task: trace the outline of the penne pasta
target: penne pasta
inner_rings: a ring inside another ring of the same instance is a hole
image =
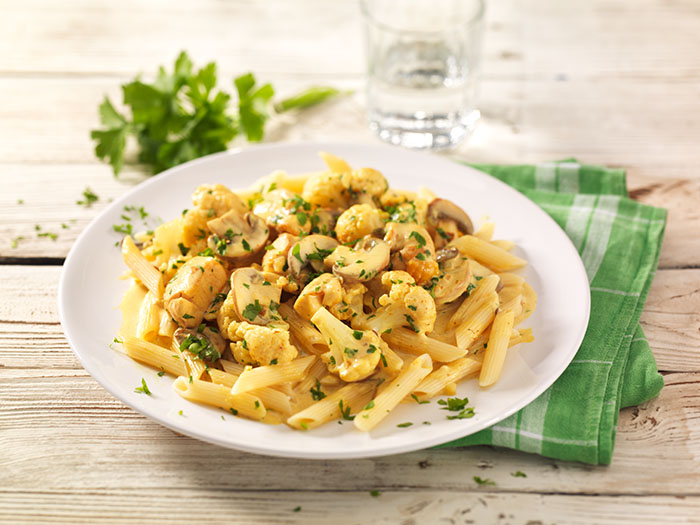
[[[478,283],[476,289],[467,296],[457,310],[452,315],[447,325],[448,329],[453,329],[462,324],[467,319],[473,316],[475,312],[491,293],[495,291],[499,282],[499,276],[492,274],[481,279]]]
[[[526,261],[490,243],[472,235],[465,235],[452,241],[449,245],[455,247],[464,255],[477,261],[495,272],[504,272],[520,268],[526,265]]]
[[[329,347],[322,334],[307,320],[301,317],[290,305],[285,303],[280,305],[279,311],[283,318],[289,325],[290,333],[303,349],[318,356],[329,351]]]
[[[135,245],[131,237],[127,235],[123,240],[121,246],[121,251],[124,262],[131,270],[135,275],[157,299],[162,299],[164,290],[164,283],[163,274],[151,264]]]
[[[362,431],[369,431],[385,418],[407,395],[413,391],[416,387],[432,370],[432,360],[428,354],[423,354],[414,360],[379,394],[361,411],[357,414],[354,420],[355,428]]]
[[[503,250],[508,251],[512,250],[515,246],[515,243],[511,241],[507,240],[490,240],[491,244]]]
[[[481,370],[483,358],[469,357],[464,357],[442,366],[438,369],[433,371],[418,384],[412,393],[422,400],[428,399],[438,395],[450,385],[455,383],[468,377],[475,376]]]
[[[474,307],[473,315],[469,317],[461,324],[456,328],[456,339],[458,348],[467,349],[473,342],[492,322],[499,303],[498,295],[494,290]]]
[[[304,375],[305,369],[317,358],[314,356],[307,356],[284,364],[261,366],[254,368],[247,369],[241,374],[231,390],[232,394],[238,394],[268,386],[276,385],[282,383],[299,381]]]
[[[235,415],[241,415],[257,420],[262,420],[265,416],[267,411],[260,398],[249,393],[233,395],[227,387],[209,382],[195,379],[189,380],[181,376],[175,380],[173,386],[174,390],[185,399],[218,407],[231,412]]]
[[[287,424],[294,428],[306,430],[310,430],[330,421],[341,417],[348,416],[354,412],[358,411],[358,407],[364,407],[371,401],[375,387],[374,383],[352,383],[347,385],[330,395],[288,418]]]
[[[466,353],[466,349],[461,349],[456,346],[432,338],[422,334],[420,335],[406,328],[395,328],[389,333],[382,336],[389,344],[410,354],[419,355],[426,353],[431,356],[433,360],[441,362],[449,362],[464,356]]]
[[[185,376],[189,374],[184,361],[178,353],[174,353],[170,350],[149,342],[130,336],[122,336],[122,346],[126,354],[135,360],[154,367],[176,376]]]
[[[479,377],[479,387],[488,387],[496,383],[500,376],[505,358],[505,354],[510,340],[513,327],[514,315],[512,310],[507,310],[496,314],[486,350],[485,351],[482,368]]]
[[[495,225],[492,221],[487,221],[482,224],[479,229],[474,234],[474,236],[485,241],[491,241],[495,229]]]

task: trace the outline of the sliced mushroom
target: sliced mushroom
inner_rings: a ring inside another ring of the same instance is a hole
[[[454,203],[446,199],[437,198],[433,200],[428,206],[428,222],[435,227],[439,227],[441,221],[453,221],[462,232],[466,234],[472,234],[474,230],[472,222],[467,213]]]
[[[343,210],[331,208],[317,208],[311,216],[310,219],[312,223],[311,230],[312,233],[318,233],[322,235],[329,235],[334,231],[337,219],[341,214]]]
[[[348,282],[364,282],[373,278],[388,266],[390,259],[390,249],[388,244],[382,240],[371,237],[367,237],[358,243],[354,249],[344,246],[340,246],[324,260],[327,265],[332,264],[333,273]]]
[[[294,244],[289,251],[287,255],[287,260],[290,272],[295,278],[300,279],[305,268],[309,265],[317,272],[325,270],[324,259],[333,253],[338,246],[338,241],[329,236],[314,234],[305,237]]]
[[[231,260],[245,259],[261,250],[264,246],[269,236],[269,230],[264,220],[249,211],[242,215],[235,210],[231,210],[220,217],[208,221],[207,226],[212,233],[208,240],[208,246],[221,256]]]
[[[441,268],[443,272],[436,284],[433,290],[433,294],[436,304],[448,303],[455,300],[466,291],[471,281],[471,272],[468,258],[452,256],[441,263]]]
[[[175,331],[173,336],[178,346],[182,350],[188,350],[203,359],[214,360],[223,355],[226,349],[226,342],[222,336],[211,328],[201,324],[198,330],[179,328]]]
[[[442,263],[460,255],[460,252],[454,247],[447,247],[437,251],[436,255],[436,259],[438,263]]]
[[[281,295],[281,291],[276,282],[279,276],[265,272],[261,272],[251,267],[244,267],[234,271],[231,276],[231,291],[234,301],[235,312],[239,320],[259,325],[266,325],[270,322],[279,320],[278,309]]]
[[[385,227],[386,233],[383,240],[390,246],[391,252],[399,251],[403,249],[408,245],[412,244],[425,249],[427,257],[435,254],[435,249],[433,241],[427,230],[423,227],[413,223],[408,223],[388,222]]]

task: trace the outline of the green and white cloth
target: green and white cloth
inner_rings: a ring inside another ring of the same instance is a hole
[[[516,166],[478,165],[474,167],[492,175],[522,192],[546,211],[565,231],[579,252],[587,272],[591,290],[591,313],[586,335],[573,361],[559,379],[537,399],[517,413],[490,428],[442,446],[447,447],[483,444],[507,447],[558,459],[579,461],[592,464],[609,464],[612,459],[619,409],[642,403],[658,395],[663,385],[663,380],[639,322],[640,316],[657,266],[666,219],[666,210],[641,204],[628,198],[624,170],[582,165],[572,159],[563,162]]]

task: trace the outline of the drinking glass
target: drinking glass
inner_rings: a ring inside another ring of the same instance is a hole
[[[367,63],[367,108],[370,127],[381,139],[390,143],[416,149],[436,149],[454,146],[471,133],[480,116],[477,106],[477,95],[483,20],[485,7],[484,0],[360,0],[365,23]]]

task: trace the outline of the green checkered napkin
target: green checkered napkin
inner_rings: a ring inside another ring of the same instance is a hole
[[[510,166],[478,165],[474,167],[498,178],[522,192],[546,211],[569,236],[582,258],[591,288],[591,313],[586,335],[573,361],[562,375],[548,390],[519,412],[487,429],[442,446],[449,447],[482,444],[502,446],[549,457],[595,464],[609,464],[612,456],[619,410],[624,407],[636,405],[655,397],[663,386],[663,380],[639,322],[647,294],[657,266],[666,217],[666,210],[641,204],[628,198],[624,171],[580,164],[572,160],[533,166]]]

